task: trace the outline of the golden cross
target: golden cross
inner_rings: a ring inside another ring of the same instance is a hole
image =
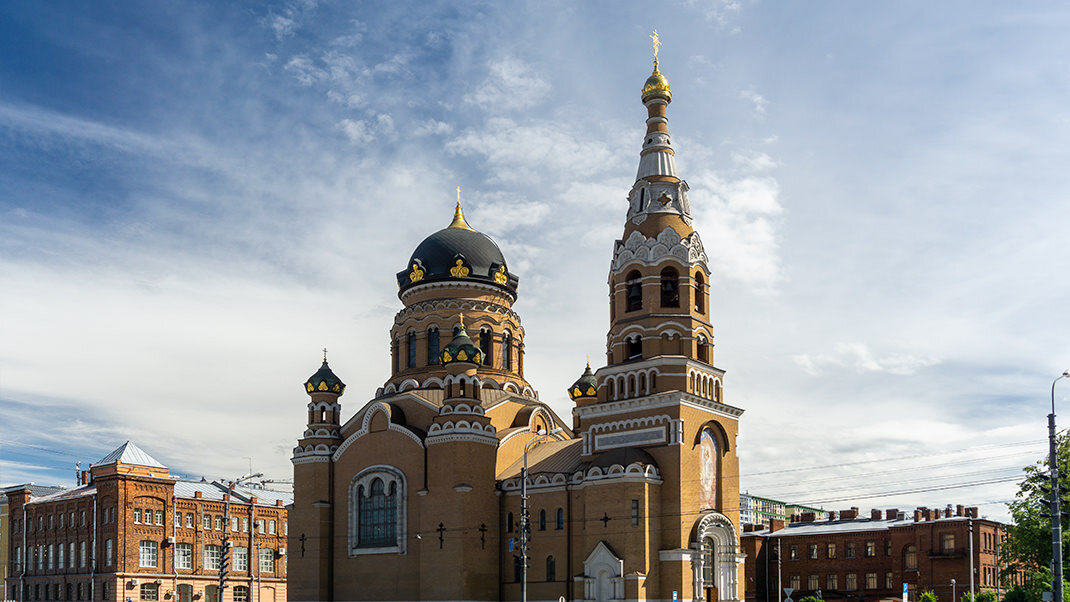
[[[325,363],[327,360],[327,348],[323,348],[324,360]]]
[[[460,204],[460,199],[461,189],[459,185],[456,189],[457,198],[457,202],[456,200],[458,207]]]
[[[463,312],[461,313],[459,313],[460,327],[464,329],[464,325]]]
[[[655,29],[650,37],[652,39],[654,55],[654,60],[655,66],[658,61],[658,57],[659,49],[662,44],[660,41],[658,33],[656,29]]]

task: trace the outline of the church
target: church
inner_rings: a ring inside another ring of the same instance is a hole
[[[567,392],[573,405],[571,421],[554,413],[524,376],[525,330],[515,310],[519,279],[495,242],[466,222],[459,200],[451,224],[422,240],[396,277],[402,307],[390,328],[391,374],[374,396],[343,415],[344,384],[326,361],[303,385],[309,398],[307,422],[293,452],[295,502],[290,513],[288,598],[293,602],[379,600],[735,601],[742,599],[743,556],[740,549],[737,435],[741,410],[724,402],[723,371],[714,366],[708,260],[690,214],[687,183],[678,175],[666,114],[672,93],[656,58],[640,95],[647,114],[636,179],[629,192],[622,234],[614,247],[608,276],[610,318],[604,367],[583,369]]]

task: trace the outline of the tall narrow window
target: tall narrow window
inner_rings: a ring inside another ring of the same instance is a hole
[[[366,490],[364,486],[358,487],[359,503],[359,520],[358,547],[380,547],[396,545],[397,483],[391,482],[389,488],[381,478],[375,477]]]
[[[917,548],[913,545],[908,545],[904,551],[904,570],[917,570]]]
[[[416,337],[415,332],[409,332],[407,336],[407,367],[411,368],[416,367]]]
[[[707,340],[704,335],[699,335],[696,342],[697,359],[702,362],[709,363],[709,345]]]
[[[178,602],[192,602],[193,592],[193,586],[189,584],[179,584],[177,587],[177,592]]]
[[[667,267],[661,271],[661,307],[679,307],[679,278],[677,270],[671,267]]]
[[[714,580],[714,562],[716,550],[714,540],[709,537],[704,537],[701,546],[704,562],[702,572],[702,578],[705,586],[713,586]],[[798,577],[794,577],[791,579],[798,579]]]
[[[551,582],[556,581],[556,565],[555,560],[553,556],[548,556],[546,560],[546,581]]]
[[[642,340],[640,335],[635,335],[627,339],[626,346],[626,360],[640,359],[642,356]]]
[[[482,329],[480,333],[480,341],[479,345],[483,356],[483,364],[489,366],[493,366],[493,337],[492,332],[488,329]]]
[[[565,521],[563,508],[558,508],[556,512],[556,522],[555,529],[560,530],[564,529]]]
[[[640,517],[640,509],[639,500],[633,499],[631,502],[631,520],[632,526],[638,526]]]
[[[694,308],[697,313],[705,313],[705,290],[704,277],[701,272],[696,272],[694,279],[695,284],[694,297]]]
[[[503,369],[508,370],[512,370],[512,336],[510,332],[506,331],[503,337]]]
[[[542,531],[546,531],[546,526],[547,518],[545,509],[541,509],[539,513],[539,523],[538,530]]]
[[[635,311],[642,308],[642,295],[641,276],[638,271],[631,271],[626,278],[626,311]]]
[[[514,516],[512,512],[508,512],[506,520],[506,532],[513,532],[514,528]]]
[[[400,342],[398,338],[396,338],[392,341],[392,345],[391,349],[395,372],[400,372],[401,370]]]
[[[427,332],[427,341],[428,363],[433,365],[441,363],[439,357],[440,351],[439,330],[435,327],[431,327]]]

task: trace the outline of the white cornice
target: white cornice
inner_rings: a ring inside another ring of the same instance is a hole
[[[577,407],[573,411],[580,419],[630,413],[640,411],[670,407],[679,405],[709,412],[717,415],[735,419],[743,414],[744,410],[679,391],[671,391],[655,395]]]

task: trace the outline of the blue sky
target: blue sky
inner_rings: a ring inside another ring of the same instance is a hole
[[[1066,215],[1070,156],[1070,9],[1064,4],[945,3],[595,2],[480,3],[310,2],[280,3],[4,3],[0,11],[0,413],[0,443],[0,482],[70,483],[74,461],[96,461],[128,437],[185,475],[233,476],[253,466],[276,479],[289,478],[289,451],[303,426],[305,397],[299,386],[318,366],[319,348],[329,347],[332,367],[348,384],[345,413],[357,410],[388,375],[388,328],[399,304],[393,278],[421,238],[449,223],[456,186],[461,186],[469,222],[496,238],[521,282],[517,308],[527,328],[527,374],[544,400],[568,416],[567,385],[605,348],[607,268],[636,168],[645,115],[638,92],[650,69],[649,30],[662,34],[661,65],[675,92],[669,115],[678,161],[711,262],[717,365],[727,370],[726,400],[746,410],[739,442],[744,489],[800,501],[820,501],[963,483],[984,474],[1004,478],[1043,453],[1050,380],[1070,366],[1064,311],[1070,306]],[[997,502],[1013,497],[1013,482],[858,500],[859,506]],[[1057,403],[1070,402],[1070,382],[1057,391]],[[987,503],[981,512],[1001,517],[1000,504]]]

